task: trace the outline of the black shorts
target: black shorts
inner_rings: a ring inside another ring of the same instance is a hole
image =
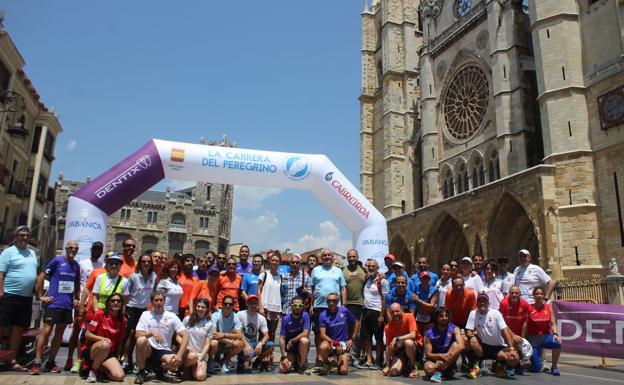
[[[73,321],[73,310],[71,309],[49,308],[49,307],[45,309],[43,320],[44,324],[62,324],[60,323],[71,324]]]
[[[27,297],[8,293],[5,293],[0,300],[0,327],[16,326],[25,328],[29,328],[31,323],[32,307],[33,300],[32,296]]]
[[[361,317],[360,336],[361,339],[372,340],[372,336],[374,336],[377,343],[383,343],[383,325],[379,325],[378,319],[380,315],[380,311],[375,310],[371,309],[363,309]]]
[[[92,363],[92,359],[90,356],[91,349],[93,345],[94,344],[89,344],[82,350],[81,355],[82,359],[89,364],[89,367]],[[111,351],[109,351],[109,353],[106,359],[105,360],[109,358],[115,357],[115,352]]]
[[[166,355],[172,354],[174,353],[170,350],[162,350],[154,349],[152,346],[151,354],[147,361],[148,361],[152,369],[156,370],[160,370],[161,368],[162,357]]]
[[[498,353],[506,348],[505,346],[494,346],[482,343],[481,342],[481,346],[483,351],[483,357],[480,358],[483,359],[487,359],[496,360],[497,358]]]
[[[363,309],[363,305],[359,305],[347,304],[346,308],[353,314],[355,318],[359,320],[361,316]]]
[[[315,335],[315,339],[320,337],[319,321],[319,317],[320,313],[326,310],[326,308],[313,308],[313,314],[311,315],[311,319],[313,331]]]
[[[136,327],[141,316],[146,309],[137,308],[126,306],[127,320],[126,331],[125,336],[129,337],[131,332],[135,331]]]

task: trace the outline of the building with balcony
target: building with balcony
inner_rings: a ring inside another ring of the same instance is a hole
[[[31,245],[43,261],[55,256],[56,244],[54,226],[53,192],[49,187],[50,173],[54,156],[56,140],[62,129],[57,114],[47,109],[40,99],[39,95],[24,71],[25,62],[10,36],[0,25],[0,250],[13,243],[13,231],[20,225],[29,225],[32,229]]]
[[[163,191],[148,190],[109,217],[107,227],[107,249],[119,251],[124,240],[131,237],[137,241],[137,250],[135,257],[147,249],[158,249],[171,255],[177,252],[191,253],[198,255],[210,250],[221,253],[227,252],[230,239],[231,230],[233,195],[233,186],[213,183],[197,183],[196,186],[176,191],[167,190]],[[73,180],[65,180],[61,174],[55,184],[55,198],[58,222],[58,239],[57,246],[60,250],[64,243],[65,220],[69,196],[89,181],[82,182]],[[89,255],[89,250],[81,250],[85,255]]]

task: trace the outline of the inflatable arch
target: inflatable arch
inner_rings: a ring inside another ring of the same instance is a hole
[[[384,257],[388,250],[386,219],[347,179],[325,155],[284,153],[174,142],[154,139],[113,167],[78,190],[69,199],[66,221],[65,240],[77,240],[82,250],[88,250],[94,241],[106,242],[106,231],[107,217],[165,178],[227,184],[290,188],[310,190],[353,234],[353,247],[358,250],[360,259],[375,258],[379,263],[380,269],[385,270]]]

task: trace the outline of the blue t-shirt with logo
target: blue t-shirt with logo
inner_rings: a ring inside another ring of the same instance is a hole
[[[4,273],[4,292],[9,294],[18,295],[26,297],[32,297],[37,275],[38,262],[35,253],[29,249],[21,249],[15,246],[11,246],[4,250],[0,255],[0,272]]]
[[[257,274],[252,271],[244,274],[241,283],[241,290],[245,291],[247,295],[257,294],[258,286],[259,279],[260,273]]]
[[[387,280],[391,289],[393,289],[396,285],[396,275],[394,272],[387,276]],[[407,285],[409,285],[409,274],[408,276],[407,272],[403,271],[402,275],[407,278]]]
[[[80,289],[80,268],[77,261],[68,259],[64,256],[58,256],[51,260],[46,267],[44,271],[50,282],[47,295],[55,298],[47,307],[49,308],[72,309],[73,307],[74,293],[75,289]]]
[[[328,309],[324,310],[319,316],[319,327],[324,328],[327,336],[333,340],[337,340],[345,343],[349,338],[348,335],[349,324],[352,324],[356,322],[355,316],[345,307],[339,306],[335,313],[330,313]]]
[[[385,301],[385,307],[388,308],[394,303],[399,303],[401,306],[404,312],[412,312],[416,309],[417,305],[415,301],[412,298],[413,293],[409,290],[406,290],[405,294],[401,295],[397,293],[396,288],[393,288],[387,295]]]
[[[340,268],[333,266],[328,268],[322,265],[314,268],[312,272],[312,284],[315,288],[315,295],[313,307],[316,308],[327,308],[327,296],[332,293],[340,294],[340,289],[346,286],[346,281],[343,273]]]
[[[236,268],[236,272],[237,274],[242,275],[248,273],[252,271],[252,263],[248,262],[244,263],[246,264],[244,266],[241,262],[237,262]]]
[[[280,335],[284,335],[287,341],[293,338],[302,333],[304,329],[310,330],[310,314],[304,311],[298,319],[294,317],[292,313],[287,315],[283,317],[280,330]]]
[[[416,292],[417,288],[420,284],[420,271],[415,272],[410,278],[408,282],[408,289],[412,291],[412,292]],[[437,274],[432,272],[428,272],[431,278],[430,279],[430,286],[435,286],[439,278]]]
[[[455,341],[455,336],[454,331],[455,325],[450,322],[447,326],[446,330],[440,330],[440,328],[435,326],[430,328],[425,332],[426,336],[429,340],[432,346],[432,353],[436,354],[440,354],[447,353],[451,344]]]

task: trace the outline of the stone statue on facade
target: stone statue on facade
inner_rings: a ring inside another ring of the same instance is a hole
[[[610,267],[611,275],[620,275],[616,258],[611,258],[609,266]]]

